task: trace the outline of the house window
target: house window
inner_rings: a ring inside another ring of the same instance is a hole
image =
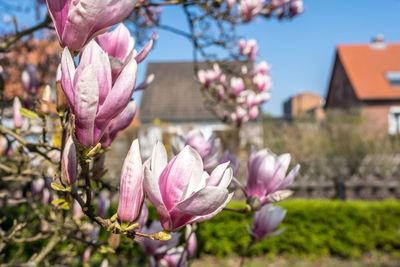
[[[393,135],[400,134],[400,106],[395,106],[397,107],[391,107],[389,113],[389,127],[388,131],[390,135]]]
[[[386,72],[386,77],[388,81],[389,81],[392,86],[400,86],[400,71],[389,71],[391,72]]]

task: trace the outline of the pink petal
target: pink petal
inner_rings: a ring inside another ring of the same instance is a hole
[[[74,111],[75,119],[75,126],[76,136],[81,144],[86,146],[90,146],[94,144],[93,136],[94,132],[94,125],[95,121],[98,102],[98,85],[95,71],[91,65],[83,70],[77,81],[75,91],[75,113]]]
[[[111,120],[121,113],[123,109],[127,106],[131,99],[134,89],[136,80],[137,72],[137,66],[136,62],[133,58],[124,68],[115,83],[111,91],[108,95],[98,113],[96,119],[95,140],[100,140],[102,133],[108,125]]]
[[[63,34],[64,28],[67,20],[69,8],[72,0],[46,0],[46,2],[48,10],[53,22],[56,29],[57,34],[60,40],[62,39],[60,38]]]
[[[73,83],[76,70],[75,71],[75,66],[74,61],[70,53],[68,48],[64,48],[61,61],[61,80],[62,88],[69,102],[71,108],[74,113],[75,102],[74,99],[74,87]]]
[[[158,176],[155,176],[155,173],[152,172],[148,167],[149,166],[145,166],[144,175],[144,179],[143,184],[145,192],[148,198],[155,208],[156,208],[163,226],[164,228],[168,228],[172,225],[168,210],[166,208],[162,199],[160,191],[158,184]]]
[[[118,208],[118,216],[121,220],[126,222],[130,222],[136,219],[139,215],[142,204],[144,199],[143,186],[143,171],[141,158],[140,153],[138,140],[137,139],[132,142],[131,147],[126,158],[125,158],[121,173],[120,190],[120,194]]]
[[[167,154],[167,153],[163,144],[159,141],[157,141],[153,149],[153,150],[150,163],[150,168],[151,170],[157,178],[157,180],[168,163]]]
[[[80,62],[76,70],[74,82],[75,85],[77,79],[82,71],[90,64],[92,65],[96,73],[98,85],[99,85],[99,102],[98,109],[101,107],[111,89],[112,85],[111,70],[110,63],[107,55],[95,41],[91,41],[85,48],[81,54]]]
[[[187,199],[177,204],[175,208],[178,211],[195,216],[201,216],[209,214],[213,212],[218,209],[222,205],[223,205],[227,198],[229,193],[227,189],[218,187],[208,186],[203,189],[195,193]]]
[[[136,56],[135,58],[138,64],[144,60],[147,56],[150,51],[151,51],[153,44],[153,39],[151,39]]]
[[[100,12],[97,16],[97,20],[95,24],[92,28],[89,35],[89,40],[97,36],[102,33],[106,32],[110,27],[117,24],[121,22],[129,16],[133,9],[136,5],[137,1],[135,0],[110,0],[106,1],[100,0],[96,0],[98,6],[100,2],[107,2],[107,7]]]
[[[220,212],[221,212],[224,207],[230,202],[232,198],[234,193],[229,193],[224,203],[217,208],[217,209],[209,214],[201,216],[197,216],[192,219],[189,223],[197,223],[205,221],[210,219],[215,216]]]
[[[128,28],[121,22],[113,31],[105,33],[101,35],[97,36],[96,40],[103,50],[107,51],[108,55],[112,57],[118,58],[124,61],[126,57],[130,51],[129,50],[131,42],[131,37]]]
[[[135,101],[131,101],[127,106],[115,120],[110,124],[109,129],[109,139],[114,140],[118,133],[123,130],[130,125],[135,116],[137,108],[136,106],[136,102]]]
[[[79,51],[86,43],[92,39],[90,35],[91,31],[99,20],[104,20],[102,15],[107,8],[107,1],[93,0],[82,0],[78,1],[72,1],[72,2],[69,8],[68,17],[65,23],[64,30],[62,34],[61,39],[62,44],[66,46],[71,50],[75,51]],[[106,26],[112,26],[112,24]],[[104,29],[105,31],[108,29]]]
[[[161,174],[159,180],[159,186],[162,198],[167,209],[170,210],[181,200],[183,195],[192,176],[193,170],[195,166],[195,158],[192,154],[188,146],[186,146],[182,151],[171,160],[167,165]]]
[[[63,175],[65,178],[67,183],[70,185],[75,183],[77,176],[77,162],[76,149],[71,136],[67,139],[67,140],[63,153],[62,159]]]

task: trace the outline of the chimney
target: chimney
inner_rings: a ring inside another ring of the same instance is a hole
[[[383,49],[387,46],[386,45],[384,41],[384,35],[382,34],[378,34],[377,36],[373,38],[370,45],[372,49]]]

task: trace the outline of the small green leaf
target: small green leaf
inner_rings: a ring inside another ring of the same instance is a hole
[[[55,199],[54,201],[53,199],[51,203],[54,204],[60,204],[65,202],[65,200],[63,199]]]
[[[70,209],[69,203],[68,202],[64,202],[64,203],[61,207],[61,209],[68,210]]]
[[[53,190],[60,191],[65,191],[65,188],[64,188],[56,183],[52,182],[54,183],[51,183],[51,186]]]
[[[22,115],[28,118],[33,118],[31,119],[39,118],[39,115],[36,113],[32,111],[25,108],[21,108],[20,111]]]

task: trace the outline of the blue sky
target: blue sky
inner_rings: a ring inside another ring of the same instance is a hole
[[[292,20],[282,21],[260,19],[256,22],[238,28],[239,34],[249,38],[256,38],[259,42],[261,58],[267,60],[272,66],[272,76],[274,87],[272,98],[264,107],[264,111],[277,116],[282,115],[282,102],[292,95],[304,91],[312,91],[325,96],[334,59],[335,46],[339,43],[367,43],[376,35],[382,33],[388,42],[400,42],[400,0],[303,0],[307,11]],[[151,53],[146,61],[168,61],[191,60],[192,54],[191,44],[184,38],[159,30],[159,39],[156,47]],[[162,22],[177,25],[186,25],[181,11],[175,8],[163,8]]]
[[[264,111],[276,116],[282,115],[282,102],[292,95],[304,91],[313,91],[325,97],[334,58],[335,46],[339,43],[365,43],[378,34],[384,34],[386,42],[400,42],[400,0],[303,0],[306,10],[303,14],[291,20],[279,21],[275,19],[258,19],[252,23],[238,27],[238,33],[244,37],[257,39],[260,47],[260,58],[266,60],[272,67],[272,76],[274,87],[271,100],[263,106]],[[156,46],[139,69],[139,80],[143,79],[147,61],[188,61],[192,59],[192,47],[190,42],[186,39],[171,33],[159,30],[159,38]],[[186,21],[180,8],[173,7],[164,7],[160,22],[186,30]],[[21,23],[30,24],[28,20],[33,18],[26,14],[17,16]],[[4,16],[6,10],[1,10],[0,15]],[[12,0],[0,0],[3,4]],[[136,99],[140,99],[140,94],[135,94]]]

